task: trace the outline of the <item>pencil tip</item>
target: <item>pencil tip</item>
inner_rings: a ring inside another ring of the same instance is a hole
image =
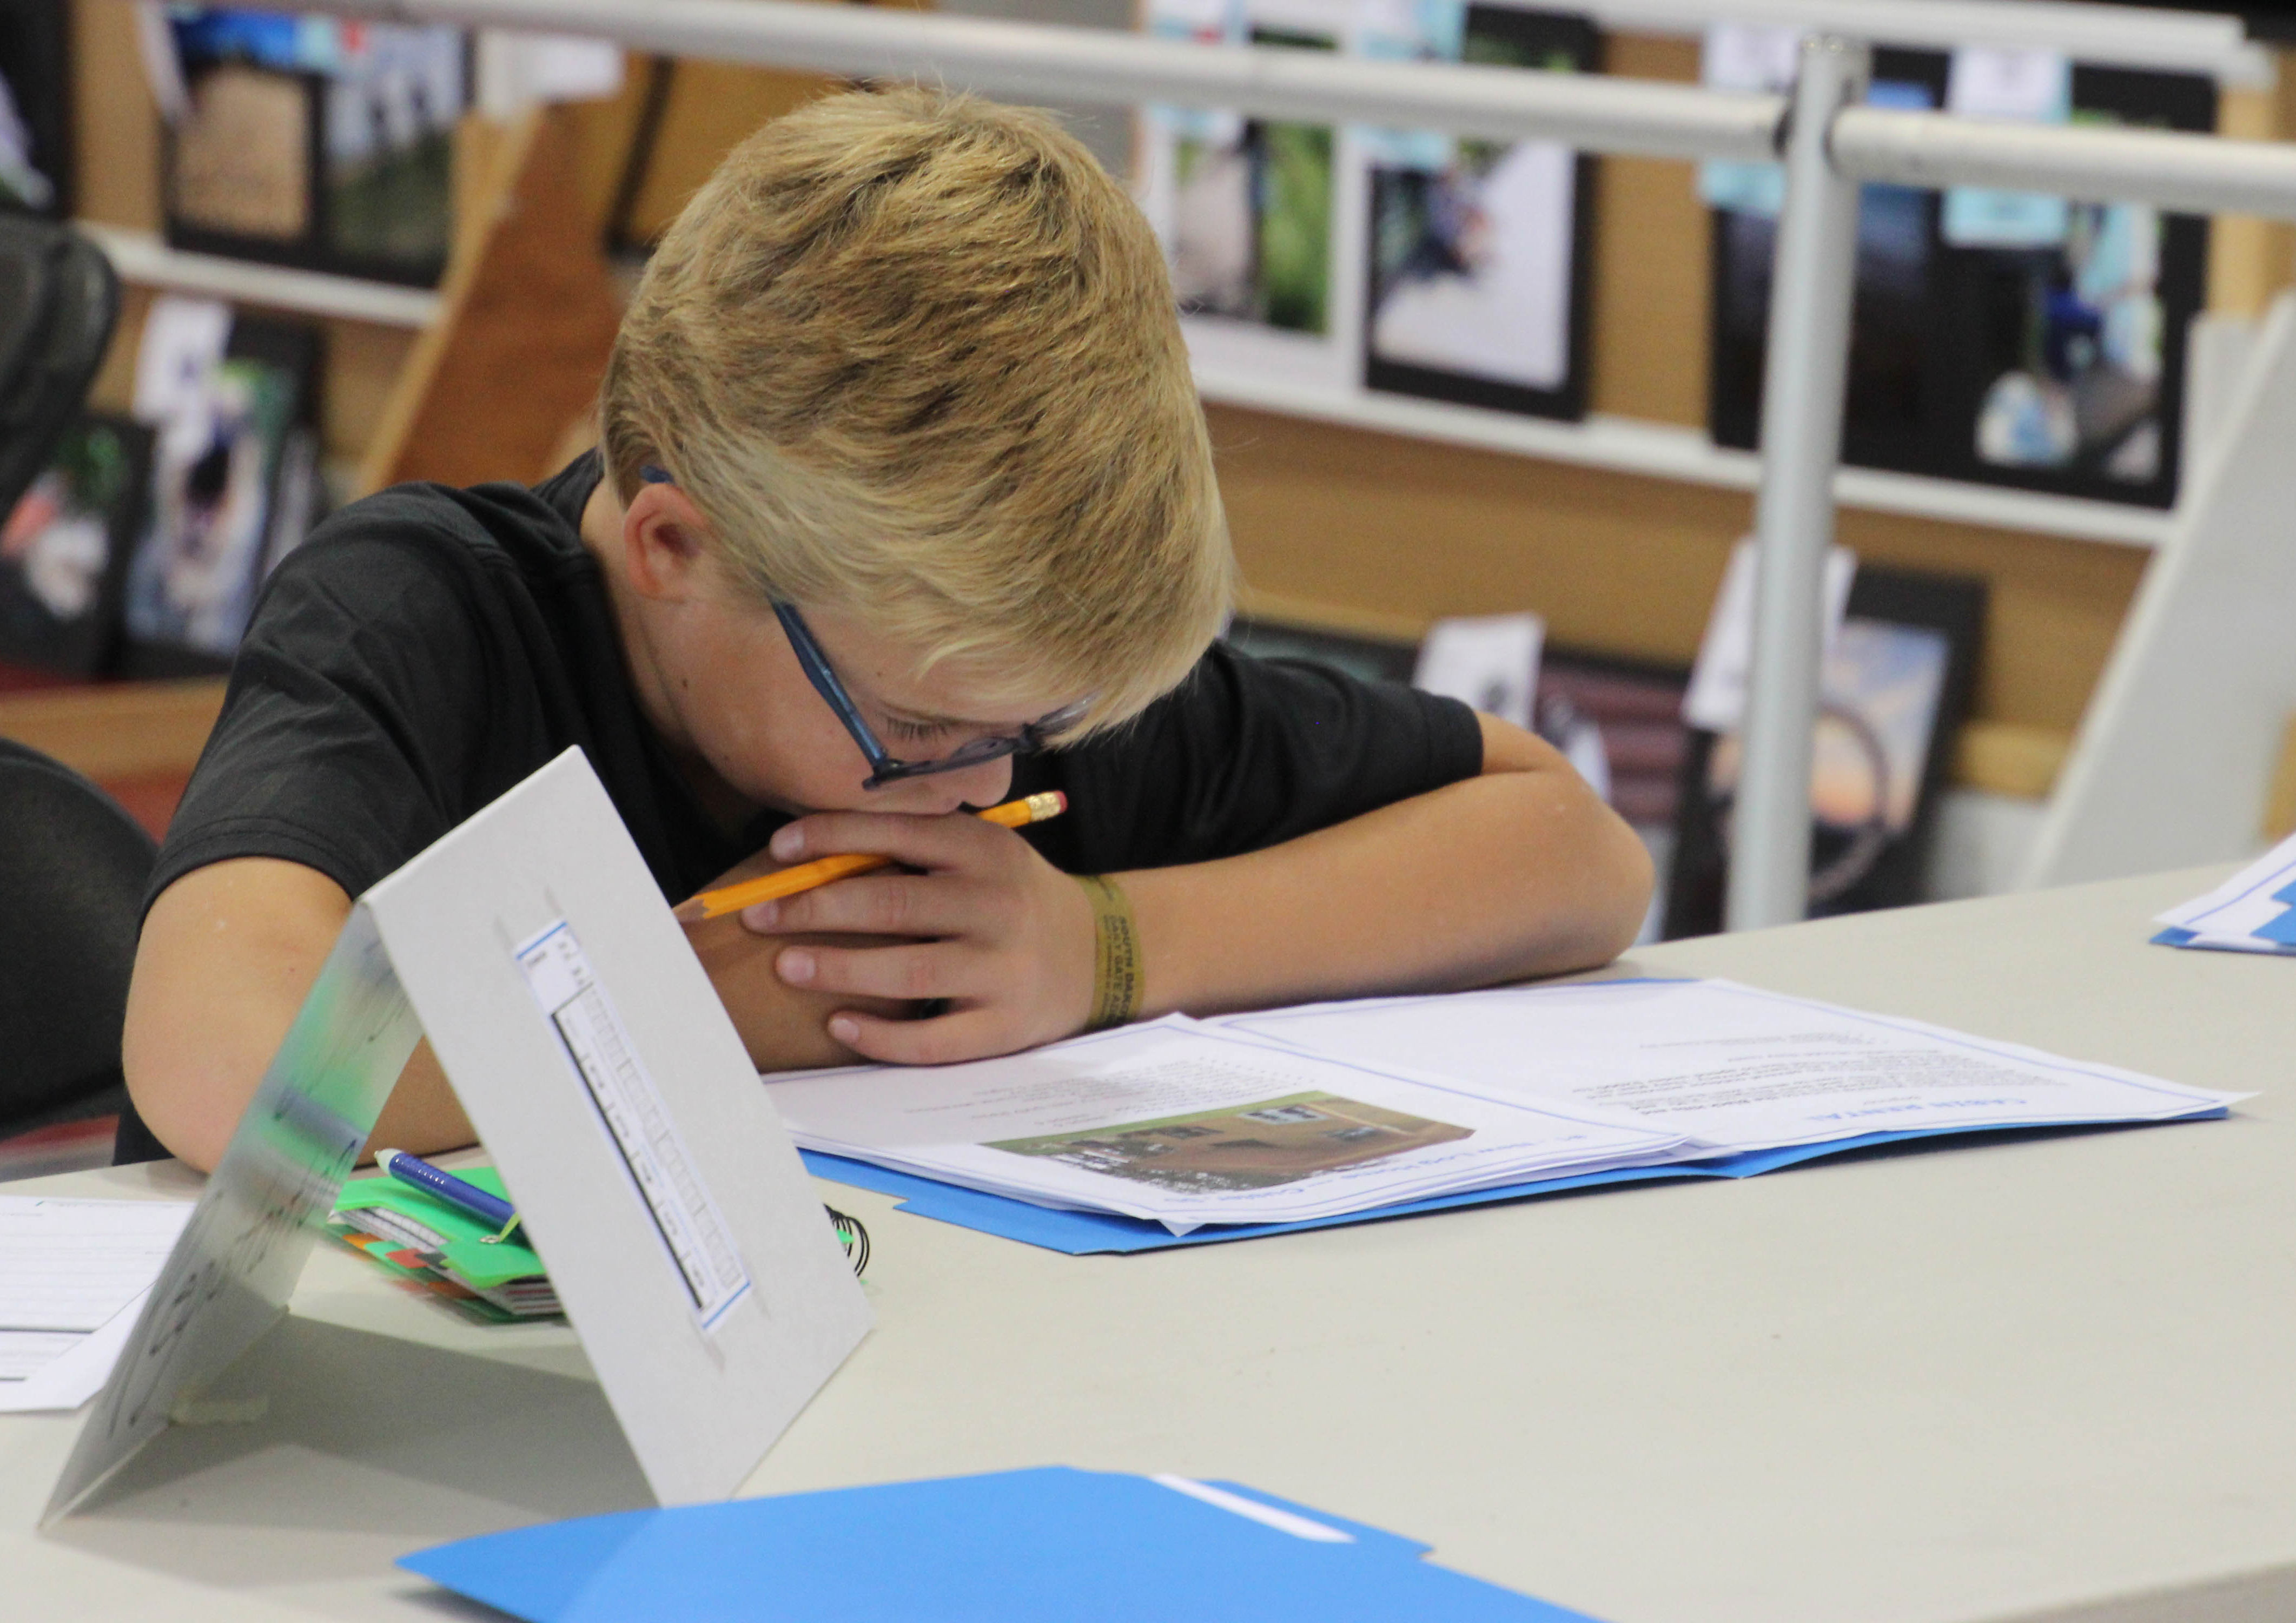
[[[677,905],[673,910],[673,917],[683,925],[704,921],[709,917],[706,903],[697,897]]]

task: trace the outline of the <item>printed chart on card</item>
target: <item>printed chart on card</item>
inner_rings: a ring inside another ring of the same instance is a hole
[[[570,927],[561,920],[518,950],[518,960],[537,1001],[549,1018],[596,1109],[599,1124],[612,1145],[685,1288],[697,1321],[711,1329],[753,1285],[726,1223],[617,1014]]]

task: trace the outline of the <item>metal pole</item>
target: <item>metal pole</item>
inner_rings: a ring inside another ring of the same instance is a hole
[[[1681,158],[1770,158],[1785,104],[1779,96],[1715,92],[1690,85],[1474,64],[1363,60],[1324,52],[1205,45],[1114,31],[787,0],[287,0],[289,6],[360,20],[580,33],[656,53],[877,78],[910,78],[1010,97],[1174,103],[1312,121],[1353,120],[1506,140],[1551,139],[1599,152]]]
[[[1858,186],[1835,172],[1828,154],[1827,136],[1835,112],[1862,94],[1870,56],[1866,46],[1830,37],[1805,41],[1785,143],[1786,193],[1775,244],[1761,424],[1762,474],[1756,516],[1759,558],[1752,655],[1729,869],[1726,924],[1734,930],[1797,921],[1806,911],[1809,863],[1809,779],[1823,638],[1821,596],[1824,562],[1833,534],[1833,482],[1840,449],[1855,265]]]
[[[1930,188],[1972,185],[2050,194],[2092,201],[2145,202],[2175,211],[2250,213],[2281,218],[2296,218],[2296,144],[2163,130],[2034,124],[1859,107],[1845,110],[1835,121],[1829,147],[1837,170],[1849,177]]]

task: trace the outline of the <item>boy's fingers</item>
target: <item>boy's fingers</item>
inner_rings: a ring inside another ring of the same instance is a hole
[[[808,945],[787,947],[775,959],[775,971],[787,985],[820,992],[913,1000],[978,995],[983,989],[972,984],[971,954],[947,943],[930,943],[855,949]]]
[[[966,934],[980,919],[973,886],[945,876],[930,880],[913,876],[886,874],[840,880],[809,892],[752,906],[740,914],[744,927],[758,934],[815,932],[887,935],[941,936]]]
[[[775,834],[767,846],[775,861],[788,864],[840,853],[886,855],[907,866],[928,869],[955,867],[968,859],[993,850],[1007,831],[964,812],[937,816],[843,812],[815,813],[787,825]]]
[[[851,1011],[838,1011],[827,1023],[831,1037],[866,1059],[890,1064],[935,1065],[979,1059],[1011,1051],[1015,1044],[1001,1038],[998,1017],[988,1010],[968,1010],[926,1020],[898,1020]]]

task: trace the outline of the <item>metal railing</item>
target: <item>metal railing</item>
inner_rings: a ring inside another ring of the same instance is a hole
[[[1965,184],[2296,220],[2296,145],[2150,130],[2030,124],[1858,107],[1868,52],[1858,42],[1820,35],[1804,41],[1803,70],[1792,99],[1677,85],[1473,65],[1359,61],[1317,53],[1192,45],[1118,33],[782,0],[331,0],[306,9],[369,20],[587,34],[646,51],[873,78],[914,78],[996,95],[1224,107],[1260,117],[1429,128],[1491,139],[1548,139],[1603,153],[1784,161],[1787,180],[1772,297],[1762,425],[1756,631],[1726,916],[1732,929],[1793,921],[1806,911],[1810,828],[1808,790],[1822,639],[1819,602],[1823,560],[1832,539],[1859,182],[1872,180],[1933,188]],[[1892,26],[1915,12],[1941,28],[1959,11],[1993,43],[2079,50],[2064,34],[2085,6],[1940,4],[1886,9]],[[1753,0],[1751,9],[1793,17],[1855,15],[1867,7],[1824,7],[1819,0]],[[1700,13],[1704,0],[1673,0],[1677,10]]]

